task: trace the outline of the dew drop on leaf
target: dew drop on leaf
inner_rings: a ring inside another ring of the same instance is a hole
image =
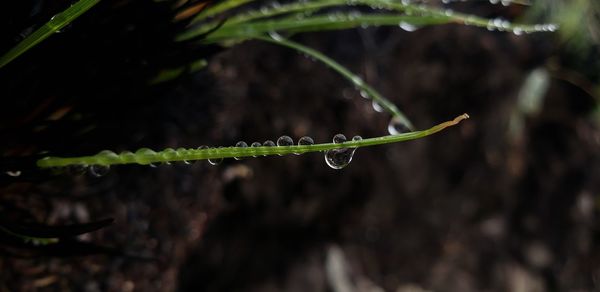
[[[333,138],[333,143],[342,143],[347,141],[347,137],[346,139],[345,135],[341,134],[336,134]]]
[[[244,148],[248,147],[248,144],[244,141],[240,141],[236,143],[235,147],[240,147]],[[234,158],[234,159],[239,160],[240,160],[243,158],[235,157]]]
[[[326,151],[324,156],[326,164],[330,167],[334,169],[341,169],[349,165],[357,148],[344,148],[340,149],[334,149]]]
[[[221,162],[222,164],[223,158],[209,158],[208,161],[211,165],[219,165]],[[223,147],[218,147],[221,148]]]
[[[418,28],[418,27],[414,25],[403,21],[399,23],[399,27],[404,30],[408,32],[412,32],[417,30]]]
[[[292,138],[288,136],[282,136],[278,138],[277,142],[277,146],[292,146],[294,143]]]
[[[390,121],[388,125],[388,131],[390,135],[396,135],[404,133],[410,132],[410,129],[397,117],[393,117]]]
[[[306,136],[304,136],[299,139],[298,144],[300,146],[312,145],[314,144],[314,140],[310,137]]]
[[[375,111],[380,113],[384,111],[383,107],[376,101],[374,99],[372,102],[372,106]]]
[[[155,157],[156,156],[156,152],[148,148],[141,148],[136,151],[135,154],[136,155],[135,160],[138,164],[144,165],[148,165],[152,167],[156,167],[151,162]]]
[[[253,142],[251,145],[251,147],[260,147],[263,145],[259,142]],[[257,157],[257,155],[253,155],[253,157]]]
[[[314,144],[314,140],[311,137],[307,136],[302,136],[298,141],[298,146],[307,146],[312,145]],[[296,155],[300,155],[302,153],[293,153]]]

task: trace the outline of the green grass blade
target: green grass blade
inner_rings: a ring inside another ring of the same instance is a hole
[[[226,158],[281,155],[310,153],[345,148],[356,148],[395,143],[418,139],[434,134],[448,127],[456,125],[469,117],[466,113],[450,121],[439,124],[428,129],[395,135],[391,135],[341,143],[328,143],[309,145],[289,146],[233,147],[202,149],[179,149],[175,150],[170,148],[159,152],[155,152],[149,149],[139,149],[136,153],[126,152],[119,154],[106,150],[92,156],[64,158],[60,157],[46,157],[37,161],[37,166],[41,168],[64,167],[74,165],[101,165],[105,166],[125,164],[137,164],[146,165],[158,163]]]
[[[218,4],[208,8],[197,14],[191,22],[192,24],[202,20],[232,9],[254,1],[256,0],[227,0],[229,1],[224,1]]]
[[[415,25],[430,25],[454,23],[483,27],[490,29],[510,31],[517,33],[526,33],[544,31],[552,31],[556,30],[556,25],[533,25],[515,24],[499,19],[492,20],[462,13],[422,5],[406,4],[397,1],[377,0],[322,0],[318,1],[295,2],[275,7],[271,6],[249,11],[233,16],[218,30],[209,36],[209,41],[217,41],[237,39],[243,39],[243,34],[252,34],[259,30],[268,30],[277,31],[293,29],[297,32],[316,31],[351,28],[368,25],[399,25],[398,21],[405,21]],[[300,19],[290,18],[278,19],[274,17],[294,13],[311,12],[325,8],[338,6],[343,7],[354,6],[356,5],[367,6],[377,10],[386,10],[395,12],[391,14],[370,13],[365,15],[357,15],[357,12],[322,15]],[[200,26],[192,27],[177,37],[178,40],[186,40],[206,32],[217,24],[212,22]],[[398,18],[406,16],[405,20]]]
[[[406,116],[391,102],[384,97],[377,91],[366,83],[358,76],[354,74],[339,63],[320,52],[284,38],[277,34],[271,33],[270,37],[255,37],[257,39],[287,47],[293,49],[310,56],[320,61],[353,83],[358,89],[363,91],[376,102],[385,110],[390,113],[411,130],[414,129],[412,124]]]
[[[45,24],[30,35],[1,57],[0,58],[0,69],[18,57],[67,25],[98,3],[101,0],[81,0],[79,1],[62,12],[54,16]]]
[[[225,41],[237,41],[259,37],[273,31],[283,31],[291,33],[347,29],[368,26],[397,26],[402,22],[408,23],[417,26],[421,26],[437,24],[451,23],[452,19],[446,17],[428,16],[416,16],[393,14],[367,14],[355,15],[351,13],[340,13],[333,15],[319,15],[303,19],[284,19],[264,20],[231,26],[224,26],[207,36],[203,41],[205,43],[215,43]],[[181,40],[185,38],[178,38]]]

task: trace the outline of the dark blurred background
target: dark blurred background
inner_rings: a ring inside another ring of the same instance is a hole
[[[114,167],[103,177],[39,171],[30,165],[42,150],[55,155],[87,155],[103,150],[234,145],[238,140],[263,142],[287,134],[296,140],[305,134],[322,144],[338,133],[368,137],[386,135],[390,115],[376,112],[349,83],[325,66],[290,50],[265,43],[248,42],[229,49],[176,43],[171,39],[185,24],[172,22],[171,2],[144,1],[103,2],[59,34],[53,36],[0,71],[0,167],[0,210],[8,220],[56,225],[82,223],[112,217],[115,224],[77,239],[110,249],[75,250],[67,246],[54,250],[0,242],[0,291],[401,291],[591,291],[600,289],[599,211],[600,171],[597,97],[599,93],[598,4],[592,1],[540,1],[532,6],[491,4],[487,1],[451,2],[447,8],[491,18],[562,24],[560,32],[519,35],[460,25],[425,26],[411,33],[392,26],[298,35],[292,39],[323,52],[353,70],[399,106],[420,130],[467,112],[471,119],[436,135],[418,141],[358,149],[351,165],[339,171],[327,167],[321,154],[224,161],[219,167],[207,163]],[[35,0],[1,4],[1,52],[7,51],[32,28],[64,8],[65,3]],[[188,63],[201,55],[209,58],[207,69],[156,86],[146,83],[162,69]]]

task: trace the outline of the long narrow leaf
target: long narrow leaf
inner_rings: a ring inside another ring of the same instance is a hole
[[[0,69],[6,65],[24,53],[38,44],[67,25],[98,3],[101,0],[81,0],[76,3],[61,13],[54,16],[45,24],[31,34],[1,57],[0,58]]]

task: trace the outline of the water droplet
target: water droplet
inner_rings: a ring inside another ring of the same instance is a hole
[[[175,159],[179,156],[177,152],[172,148],[165,148],[161,153],[162,158],[166,160],[166,161],[162,162],[167,165],[170,165],[172,161],[177,160]]]
[[[263,146],[268,147],[273,147],[277,145],[273,142],[274,141],[269,140],[266,140],[263,144]],[[266,156],[268,155],[263,155]]]
[[[361,141],[363,138],[361,136],[357,135],[353,137],[352,140],[353,141]]]
[[[488,21],[487,28],[489,31],[493,31],[497,28],[496,27],[494,23],[494,20],[489,19],[491,20]]]
[[[357,148],[344,148],[340,149],[334,149],[326,151],[324,156],[326,164],[330,167],[334,169],[341,169],[347,166],[352,160],[354,154]]]
[[[282,136],[277,139],[277,146],[292,146],[294,143],[292,138],[288,136]]]
[[[364,90],[360,90],[359,92],[360,96],[364,98],[365,99],[369,99],[371,98],[369,94]]]
[[[314,140],[310,137],[306,136],[302,136],[298,141],[298,146],[309,146],[314,144]],[[293,153],[296,155],[300,155],[302,153]]]
[[[190,153],[189,152],[188,149],[180,147],[176,149],[177,155],[177,157],[186,156]],[[184,159],[182,162],[187,165],[189,165],[193,163],[189,161]]]
[[[241,147],[243,148],[248,147],[248,144],[244,141],[240,141],[236,143],[235,147]],[[234,159],[239,160],[240,160],[243,158],[235,157],[234,158]]]
[[[117,159],[121,158],[114,152],[109,150],[104,150],[100,152],[96,155],[98,157],[110,159]]]
[[[208,161],[211,165],[219,165],[221,162],[222,164],[223,158],[209,158]],[[223,147],[218,147],[221,148]]]
[[[404,30],[408,32],[412,32],[417,30],[418,28],[418,27],[412,24],[403,21],[399,23],[399,27]]]
[[[269,36],[274,40],[280,42],[278,41],[283,41],[284,39],[278,32],[274,31],[270,31],[269,33],[268,31]]]
[[[390,135],[396,135],[408,132],[410,132],[410,130],[406,124],[401,121],[398,117],[393,117],[390,121],[388,125],[388,131]]]
[[[372,106],[375,111],[380,113],[384,111],[383,107],[376,101],[374,99],[372,102]]]
[[[120,156],[122,160],[129,161],[135,161],[135,154],[130,151],[123,151],[119,153],[119,157]]]
[[[299,139],[298,144],[300,146],[312,145],[314,144],[314,140],[310,137],[306,136],[304,136]]]
[[[277,140],[277,146],[293,146],[294,143],[292,138],[284,135],[284,136],[279,137]],[[281,156],[283,155],[279,154],[277,155]]]
[[[156,152],[148,148],[141,148],[136,151],[135,154],[136,155],[135,160],[138,164],[147,165],[151,166],[152,167],[156,167],[155,165],[151,163],[151,161],[156,159]]]
[[[263,145],[259,142],[253,142],[251,145],[251,147],[260,147]],[[257,155],[253,155],[253,157],[257,157]]]
[[[19,170],[16,170],[12,171],[5,171],[6,175],[13,177],[19,177],[21,175],[21,171]]]
[[[364,80],[361,78],[357,76],[353,76],[351,79],[354,84],[359,87],[361,87],[365,85]]]
[[[96,177],[100,177],[104,176],[109,172],[110,168],[110,166],[108,165],[91,165],[89,169],[90,170],[90,174]]]
[[[336,134],[333,138],[333,143],[343,143],[347,141],[347,137],[346,139],[345,135],[341,134]]]
[[[513,31],[514,34],[517,35],[521,35],[523,33],[522,29],[518,28],[514,28]]]

